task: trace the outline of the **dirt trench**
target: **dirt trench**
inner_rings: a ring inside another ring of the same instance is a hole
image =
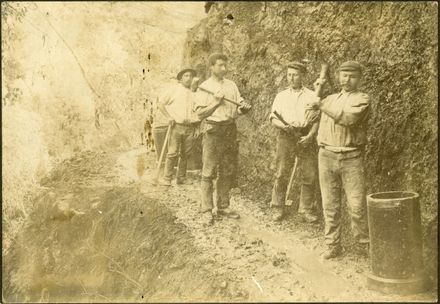
[[[4,255],[3,302],[141,302],[202,300],[208,297],[214,300],[224,299],[221,283],[226,280],[219,275],[207,273],[199,256],[199,249],[193,246],[193,237],[182,224],[175,223],[175,216],[156,199],[141,193],[135,185],[119,184],[117,175],[113,174],[117,153],[85,153],[61,164],[42,182],[43,188],[34,195],[33,209],[22,232],[17,236],[8,252]]]
[[[282,225],[270,222],[267,210],[260,204],[245,198],[237,188],[232,195],[232,207],[242,215],[239,220],[221,219],[208,228],[201,223],[198,211],[199,197],[198,172],[189,172],[191,184],[166,188],[151,184],[154,168],[154,155],[141,148],[129,151],[106,153],[84,153],[61,164],[43,182],[43,187],[34,197],[34,207],[27,224],[4,256],[3,301],[80,302],[189,302],[302,301],[434,301],[437,295],[429,293],[403,297],[382,294],[368,290],[365,286],[365,275],[368,271],[368,260],[347,248],[343,257],[332,261],[323,261],[319,256],[323,249],[322,224],[314,225],[305,224],[293,213]]]

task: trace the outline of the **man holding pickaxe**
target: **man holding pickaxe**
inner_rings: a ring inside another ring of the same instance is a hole
[[[201,182],[201,206],[202,218],[206,225],[212,224],[215,215],[220,215],[235,219],[240,218],[238,214],[229,208],[230,202],[230,190],[232,186],[232,175],[234,171],[235,161],[237,151],[236,146],[237,142],[237,130],[235,122],[238,115],[247,113],[251,108],[250,104],[244,102],[238,89],[234,82],[224,77],[227,71],[227,65],[228,59],[225,55],[218,53],[214,53],[208,58],[208,62],[211,72],[211,77],[198,86],[195,110],[200,120],[204,120],[203,137],[203,154],[202,158],[203,164]],[[214,198],[218,208],[214,209]],[[213,184],[215,178],[215,199]]]
[[[329,260],[342,254],[342,249],[340,244],[341,236],[341,211],[342,189],[345,193],[351,220],[352,231],[358,244],[358,248],[362,253],[367,254],[369,239],[366,206],[366,198],[364,176],[364,165],[363,160],[365,147],[367,142],[367,128],[366,123],[370,107],[368,95],[358,90],[362,78],[363,70],[361,65],[354,61],[348,61],[341,64],[339,68],[339,80],[342,90],[338,93],[330,95],[322,100],[314,100],[309,103],[310,108],[320,110],[322,116],[320,122],[317,140],[320,147],[319,154],[319,177],[321,189],[325,227],[325,240],[327,248],[322,257]],[[320,78],[315,82],[315,88],[324,84],[326,79]]]
[[[169,136],[168,151],[165,166],[163,179],[161,181],[161,185],[170,186],[173,175],[174,167],[178,160],[177,177],[176,184],[184,184],[186,180],[187,159],[188,155],[192,151],[194,144],[196,130],[200,122],[197,116],[193,111],[195,98],[195,93],[191,90],[191,86],[193,79],[196,74],[195,70],[187,68],[180,71],[177,75],[178,84],[166,92],[159,101],[159,108],[162,113],[168,117],[171,127]]]
[[[307,108],[307,103],[317,99],[316,93],[303,86],[303,79],[306,72],[306,66],[300,62],[292,62],[287,65],[287,79],[289,86],[287,89],[277,94],[272,107],[272,112],[269,118],[272,124],[279,129],[277,140],[276,169],[275,183],[273,187],[271,205],[273,212],[273,221],[280,221],[285,217],[286,211],[286,194],[289,178],[296,157],[297,159],[297,165],[301,173],[301,187],[299,208],[298,212],[302,214],[304,219],[308,222],[312,223],[317,221],[317,217],[313,212],[313,204],[315,200],[315,188],[317,180],[316,147],[314,150],[315,138],[318,129],[319,111]]]

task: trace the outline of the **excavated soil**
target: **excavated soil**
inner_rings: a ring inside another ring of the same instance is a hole
[[[75,158],[65,161],[43,180],[44,187],[34,195],[33,210],[23,230],[18,235],[4,256],[3,299],[8,302],[49,302],[107,302],[195,301],[204,299],[221,300],[226,298],[221,283],[226,280],[221,274],[207,272],[199,249],[194,246],[194,238],[185,226],[176,222],[176,218],[169,209],[156,199],[141,193],[134,184],[119,184],[119,177],[113,173],[117,154],[108,153],[83,153]]]
[[[59,165],[44,181],[44,187],[33,196],[34,207],[25,227],[17,236],[4,256],[3,297],[4,301],[99,302],[144,302],[221,301],[225,302],[266,301],[434,301],[437,294],[427,293],[409,296],[386,295],[368,290],[365,285],[365,275],[368,271],[368,260],[347,247],[342,257],[332,261],[324,261],[319,256],[323,249],[323,224],[313,225],[301,222],[294,210],[285,222],[278,224],[272,223],[266,209],[243,196],[238,189],[234,190],[231,204],[241,215],[240,220],[220,219],[211,226],[203,226],[198,212],[199,200],[198,171],[190,172],[189,177],[191,184],[171,187],[157,186],[151,183],[154,171],[154,154],[143,149],[106,153],[83,153]]]

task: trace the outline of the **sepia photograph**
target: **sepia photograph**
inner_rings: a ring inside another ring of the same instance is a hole
[[[432,1],[81,1],[1,1],[2,267],[2,303],[273,303],[356,302],[438,303],[438,2]]]

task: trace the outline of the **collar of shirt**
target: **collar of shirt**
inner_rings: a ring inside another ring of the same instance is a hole
[[[182,88],[186,90],[190,90],[191,89],[185,86],[181,83],[178,84],[182,87],[180,88]]]
[[[223,84],[225,79],[224,78],[220,79],[217,78],[213,76],[210,77],[212,81],[217,82],[215,83]]]
[[[304,92],[304,86],[302,86],[302,87],[298,89],[294,89],[290,87],[289,88],[289,92],[293,93],[294,94],[298,94],[298,95]]]
[[[357,90],[350,91],[348,92],[343,89],[342,89],[340,93],[338,94],[337,98],[341,97],[342,96],[348,96],[352,94],[357,92]]]

